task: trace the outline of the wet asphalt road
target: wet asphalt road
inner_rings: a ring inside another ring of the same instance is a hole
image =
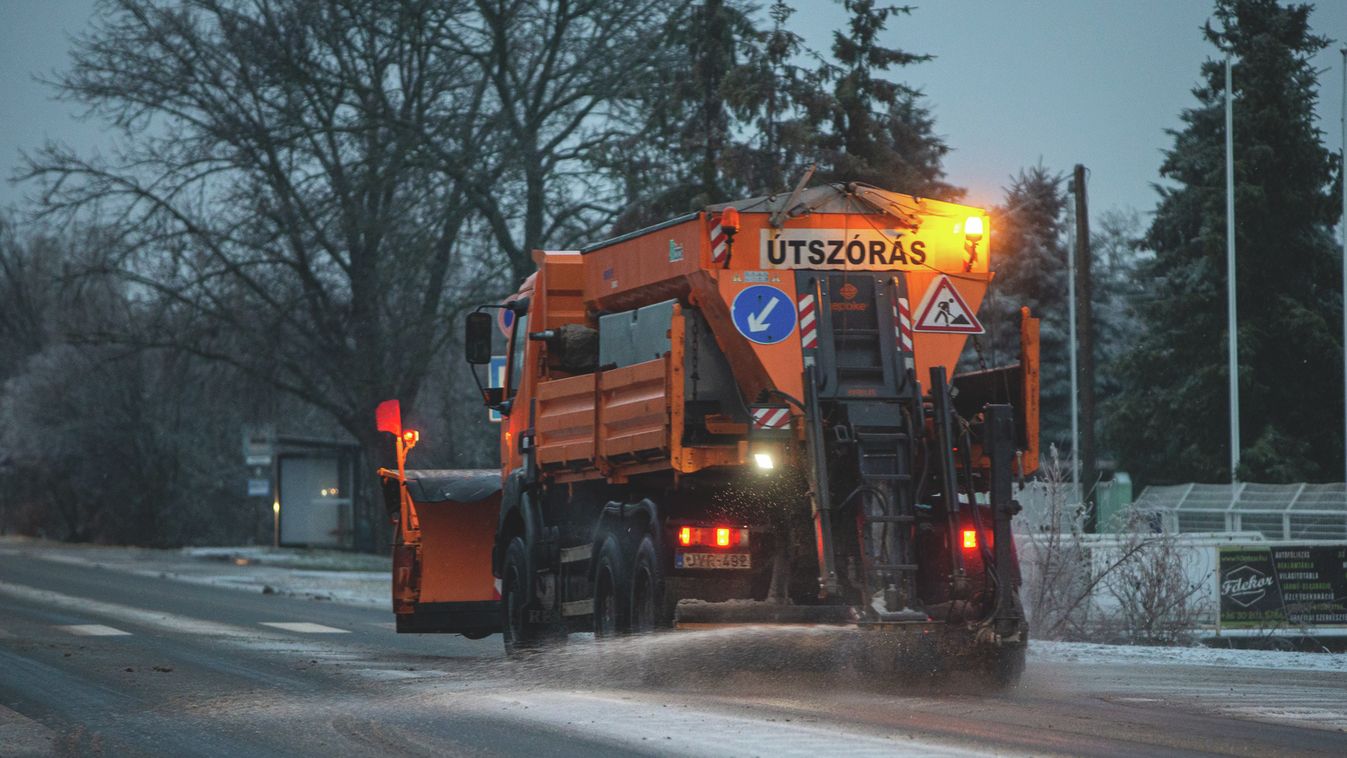
[[[940,754],[1129,755],[1347,755],[1347,674],[1218,667],[1034,661],[1020,687],[1001,694],[980,693],[977,681],[872,682],[855,671],[834,671],[825,665],[827,638],[771,640],[772,645],[801,643],[793,663],[776,652],[763,657],[758,635],[679,633],[600,647],[582,640],[524,663],[503,661],[498,636],[475,642],[456,636],[398,636],[392,630],[391,615],[381,610],[189,584],[92,566],[43,560],[41,546],[0,549],[0,755],[588,755],[927,755]]]

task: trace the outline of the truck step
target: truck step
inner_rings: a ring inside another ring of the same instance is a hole
[[[907,434],[902,431],[875,431],[864,430],[855,432],[857,440],[881,442],[895,442],[907,439]]]
[[[592,599],[581,600],[561,603],[560,611],[563,617],[570,616],[578,616],[589,615],[593,613],[594,600]]]
[[[914,571],[918,570],[918,564],[871,564],[870,569],[877,571]]]
[[[560,549],[560,562],[563,564],[583,562],[591,559],[593,547],[591,543],[575,547]]]
[[[868,479],[883,481],[901,481],[899,482],[911,481],[912,477],[908,474],[885,474],[873,473],[868,470],[863,470],[863,476]]]

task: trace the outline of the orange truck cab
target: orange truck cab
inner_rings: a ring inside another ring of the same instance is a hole
[[[591,630],[600,635],[745,622],[848,624],[904,640],[934,640],[942,651],[994,662],[996,670],[1013,677],[1023,659],[1025,628],[1010,521],[1016,510],[1010,480],[1037,467],[1038,323],[1025,309],[1017,323],[1022,355],[1011,365],[954,374],[967,340],[987,331],[977,315],[990,279],[991,227],[984,210],[848,183],[717,205],[574,251],[535,251],[538,270],[506,302],[484,305],[466,319],[465,356],[476,367],[503,355],[502,382],[482,387],[483,401],[500,416],[500,470],[490,472],[384,471],[390,508],[398,513],[393,596],[399,631],[502,632],[508,651],[537,647],[570,631]]]

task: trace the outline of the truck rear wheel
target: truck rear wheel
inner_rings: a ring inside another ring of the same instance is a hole
[[[542,638],[542,632],[539,625],[528,623],[528,608],[531,598],[531,572],[528,563],[527,549],[522,538],[516,536],[508,546],[503,565],[501,594],[502,632],[506,654],[512,656],[537,648]]]
[[[626,632],[630,627],[630,584],[625,560],[617,540],[609,534],[605,539],[600,549],[595,569],[595,587],[593,611],[595,637],[613,637]]]
[[[648,535],[642,539],[633,560],[631,603],[631,623],[632,631],[639,633],[651,632],[664,624],[664,620],[660,618],[663,607],[663,577],[658,554],[653,539]]]

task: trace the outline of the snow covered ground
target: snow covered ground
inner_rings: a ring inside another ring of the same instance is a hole
[[[167,550],[42,542],[4,536],[0,541],[0,551],[30,548],[26,552],[41,560],[93,566],[142,575],[163,577],[185,582],[233,588],[244,591],[279,594],[367,607],[386,607],[390,605],[391,560],[387,557],[348,553],[339,551],[249,546],[198,548]],[[30,550],[40,544],[41,550]]]
[[[1128,664],[1174,666],[1210,666],[1261,669],[1284,669],[1332,672],[1347,672],[1347,653],[1323,653],[1196,647],[1136,646],[1071,642],[1033,641],[1030,645],[1030,658],[1044,661],[1110,664]]]

